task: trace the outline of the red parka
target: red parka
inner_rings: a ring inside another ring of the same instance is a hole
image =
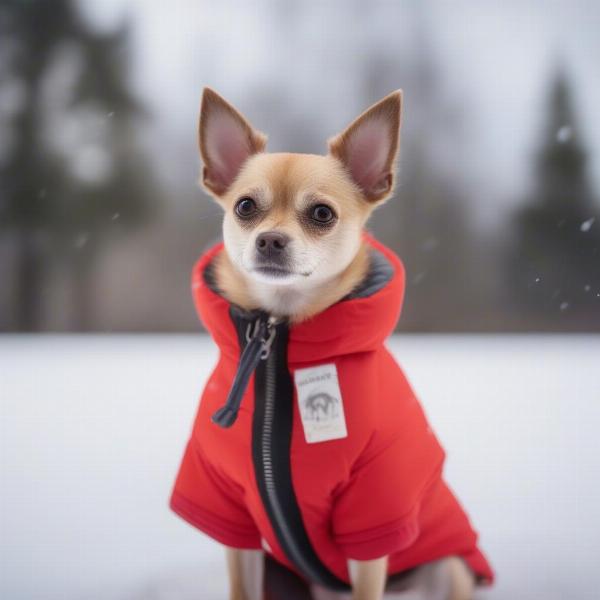
[[[248,312],[230,304],[215,288],[210,261],[224,249],[221,243],[208,250],[194,266],[192,286],[198,314],[220,349],[219,360],[204,389],[190,439],[187,444],[170,501],[172,510],[215,540],[233,548],[262,549],[306,579],[339,590],[349,589],[348,559],[366,560],[389,555],[389,575],[448,555],[462,556],[482,583],[492,583],[493,571],[477,545],[477,536],[464,511],[441,475],[445,456],[407,379],[384,344],[398,320],[404,291],[404,269],[397,255],[367,234],[363,235],[371,247],[371,270],[362,288],[299,325],[277,322],[263,337],[263,349],[257,365],[251,372],[234,423],[224,428],[211,419],[226,400],[239,367],[241,354],[266,316],[259,311]]]

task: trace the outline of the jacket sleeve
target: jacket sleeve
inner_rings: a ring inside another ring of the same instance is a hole
[[[347,558],[358,560],[371,560],[405,549],[415,542],[420,532],[419,515],[421,503],[429,487],[440,479],[445,455],[443,450],[428,425],[422,408],[415,399],[404,403],[404,408],[376,430],[353,465],[348,478],[334,494],[333,515],[333,532],[335,540]]]
[[[243,501],[243,491],[238,489],[212,466],[202,455],[201,450],[197,447],[192,438],[187,444],[171,496],[169,505],[172,510],[186,521],[217,541],[229,547],[245,549],[261,549],[261,540],[259,532]]]

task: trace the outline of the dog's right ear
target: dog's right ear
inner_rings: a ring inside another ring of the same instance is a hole
[[[227,190],[237,175],[242,166],[251,155],[263,151],[266,145],[266,136],[259,131],[254,129],[246,119],[232,106],[210,88],[205,88],[203,92],[199,125],[199,143],[201,156],[204,163],[202,181],[208,191],[218,196],[222,196]]]

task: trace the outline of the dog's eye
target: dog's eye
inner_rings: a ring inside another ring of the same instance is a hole
[[[329,223],[334,219],[335,215],[331,208],[326,205],[321,204],[313,207],[311,213],[311,218],[320,223]]]
[[[252,198],[248,197],[242,197],[237,203],[235,207],[235,211],[237,215],[243,218],[246,218],[254,215],[257,210],[257,207],[255,202]]]

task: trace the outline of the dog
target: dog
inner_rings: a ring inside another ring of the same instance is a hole
[[[195,286],[202,289],[210,306],[218,301],[247,315],[259,315],[255,327],[250,319],[239,332],[240,348],[236,361],[253,367],[239,368],[234,381],[229,367],[227,377],[213,374],[207,388],[231,387],[226,405],[202,426],[199,444],[223,444],[222,453],[234,442],[222,442],[238,426],[234,419],[251,419],[240,406],[254,369],[270,353],[275,324],[284,322],[288,336],[318,320],[329,326],[338,307],[363,307],[383,289],[367,279],[381,280],[384,268],[374,271],[372,256],[377,246],[388,258],[387,281],[400,281],[402,268],[393,256],[365,234],[366,224],[372,212],[393,194],[400,137],[402,92],[396,90],[366,110],[338,135],[330,139],[327,155],[266,153],[266,136],[253,127],[241,113],[210,88],[204,89],[198,126],[203,186],[223,209],[223,248],[210,254],[210,276],[206,275],[208,261],[202,263]],[[347,563],[349,586],[344,592],[340,576],[323,576],[312,588],[315,597],[326,598],[350,594],[353,600],[375,600],[419,592],[424,597],[470,600],[477,582],[491,582],[493,572],[474,544],[474,535],[463,514],[455,504],[449,519],[460,523],[472,549],[462,555],[450,544],[440,557],[430,549],[431,560],[407,562],[408,550],[373,556],[377,549],[352,546]],[[350,439],[359,423],[348,411],[350,370],[335,363],[295,370],[295,390],[309,416],[300,413],[305,430],[307,452],[318,452],[320,442],[324,453],[314,455],[325,464],[331,444]],[[189,501],[201,485],[184,482],[193,467],[182,467],[177,486],[183,490],[171,504],[176,512],[226,545],[231,600],[249,600],[260,595],[260,587],[250,581],[247,565],[269,545],[250,541],[260,539],[239,500],[235,500],[235,510],[243,511],[248,535],[238,542],[224,534],[226,519],[221,528],[208,524],[211,511],[194,513],[201,500]],[[398,395],[405,394],[431,449],[433,475],[424,475],[418,498],[453,498],[444,484],[438,482],[442,453],[438,448],[408,385],[398,378]],[[425,535],[427,510],[438,500],[422,500],[413,519],[397,526],[396,538],[386,537],[389,547],[410,548]],[[309,549],[303,558],[290,540],[286,557],[298,572],[307,574],[321,549]],[[223,487],[227,469],[219,464],[206,467],[211,482]],[[308,501],[289,515],[300,515],[295,525],[301,529],[309,510],[319,512]],[[213,326],[218,344],[227,315],[223,311]],[[278,522],[279,537],[271,540],[284,546],[287,523]],[[361,522],[364,508],[346,513],[345,520]],[[233,498],[228,491],[225,498],[208,506],[213,512]],[[327,498],[341,498],[337,491],[350,484],[339,484]],[[321,349],[304,347],[306,360]],[[399,575],[404,583],[394,588],[392,575]],[[310,545],[310,537],[301,532],[304,546]],[[277,516],[277,497],[269,508]],[[398,572],[392,565],[411,565]],[[234,485],[236,491],[244,495],[243,485]],[[391,357],[382,354],[380,358],[388,365]],[[434,593],[434,579],[443,582]],[[370,479],[365,465],[364,485]],[[364,287],[378,290],[364,295]],[[230,351],[232,346],[222,347],[222,355]],[[351,356],[366,356],[369,352],[357,352]],[[344,530],[344,519],[335,526]],[[392,427],[390,440],[397,440]],[[387,327],[395,323],[396,312]],[[376,309],[369,318],[378,318]],[[284,366],[282,377],[289,376]]]

